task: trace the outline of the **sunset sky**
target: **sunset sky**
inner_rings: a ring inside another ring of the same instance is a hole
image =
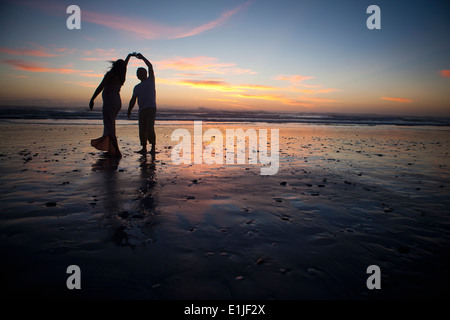
[[[3,0],[0,15],[0,105],[13,105],[71,107],[88,106],[89,99],[113,60],[126,57],[129,52],[139,51],[153,63],[157,80],[157,103],[160,108],[190,108],[205,107],[226,110],[255,110],[278,111],[399,114],[410,115],[450,116],[450,1],[311,0],[279,1],[268,0],[162,1],[13,1]],[[136,77],[136,69],[144,65],[142,61],[132,58],[129,65],[126,82],[122,89],[122,109],[127,107],[133,88],[139,81]],[[368,5],[377,4],[381,10],[381,30],[369,30],[366,25]],[[81,30],[69,30],[65,23],[70,16],[65,9],[73,3],[81,8]],[[100,96],[96,101],[96,108],[102,104]]]

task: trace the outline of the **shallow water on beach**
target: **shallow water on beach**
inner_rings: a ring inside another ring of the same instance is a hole
[[[450,185],[450,129],[446,127],[345,126],[245,123],[203,123],[203,130],[216,127],[225,134],[227,128],[279,129],[280,166],[276,175],[266,176],[260,174],[261,164],[173,164],[170,154],[177,142],[171,141],[172,132],[179,127],[193,131],[193,122],[157,122],[158,152],[155,159],[134,153],[139,148],[137,125],[124,122],[117,125],[119,143],[124,157],[117,161],[90,147],[90,140],[101,135],[102,127],[98,124],[36,124],[22,119],[20,123],[3,123],[0,129],[0,225],[3,274],[9,274],[4,286],[16,297],[61,298],[75,296],[87,298],[152,299],[328,299],[433,298],[449,295],[447,271],[450,266],[448,250],[450,239],[450,201],[447,196]],[[80,266],[82,273],[82,291],[74,292],[66,289],[66,267],[72,264]],[[382,289],[374,291],[366,288],[368,265],[378,265],[382,273]]]

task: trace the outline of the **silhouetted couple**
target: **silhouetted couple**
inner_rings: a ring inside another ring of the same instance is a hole
[[[147,153],[147,141],[152,145],[151,152],[154,155],[156,151],[156,137],[154,127],[156,112],[156,101],[155,78],[152,65],[141,53],[130,53],[125,60],[121,59],[113,62],[111,69],[105,75],[102,81],[91,98],[89,106],[92,111],[95,98],[102,92],[103,105],[102,110],[104,129],[102,137],[91,140],[91,145],[100,150],[105,151],[110,155],[116,157],[122,157],[118,144],[116,133],[115,122],[117,116],[121,108],[121,103],[120,90],[125,81],[128,62],[132,55],[144,61],[148,68],[148,74],[146,68],[138,68],[137,72],[137,76],[141,83],[135,86],[132,97],[129,103],[128,114],[128,118],[130,118],[131,112],[137,100],[139,107],[139,136],[142,149],[136,152],[144,154]]]

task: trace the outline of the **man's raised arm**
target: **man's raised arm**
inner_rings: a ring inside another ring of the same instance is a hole
[[[154,77],[154,73],[152,64],[140,53],[138,53],[136,57],[144,61],[148,68],[148,73],[149,77],[155,78]]]

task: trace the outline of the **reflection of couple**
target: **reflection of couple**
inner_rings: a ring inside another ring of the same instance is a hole
[[[142,148],[139,153],[146,153],[147,139],[152,146],[151,153],[154,154],[155,150],[156,137],[154,127],[156,112],[156,101],[155,78],[152,65],[141,53],[130,53],[125,60],[120,59],[112,63],[111,70],[106,73],[102,81],[91,98],[89,106],[92,111],[95,99],[102,91],[103,105],[102,110],[104,127],[103,136],[97,139],[91,140],[91,145],[97,149],[105,151],[111,156],[120,157],[122,156],[119,149],[116,134],[115,122],[117,115],[121,108],[120,90],[125,81],[128,61],[132,55],[144,61],[148,68],[148,77],[146,68],[138,68],[137,72],[137,76],[141,83],[135,86],[128,110],[128,117],[130,118],[131,112],[137,100],[139,107],[139,136]]]

